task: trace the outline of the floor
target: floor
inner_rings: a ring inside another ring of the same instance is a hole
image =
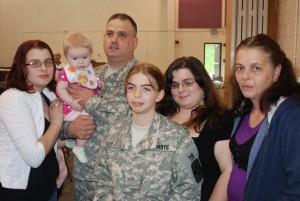
[[[64,150],[65,158],[69,174],[68,175],[65,180],[63,187],[63,190],[61,195],[58,201],[71,201],[74,199],[72,198],[73,190],[72,174],[73,160],[74,156],[72,151],[70,150]]]

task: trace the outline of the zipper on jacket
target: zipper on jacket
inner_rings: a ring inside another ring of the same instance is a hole
[[[258,163],[261,159],[265,146],[266,142],[269,132],[269,127],[268,125],[267,131],[264,138],[262,143],[255,160],[254,162],[254,166],[252,168],[247,181],[246,184],[246,186],[243,194],[242,201],[244,200],[246,192],[247,192],[249,184],[252,178],[254,173],[258,166]]]

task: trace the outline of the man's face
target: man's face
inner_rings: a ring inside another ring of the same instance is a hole
[[[104,33],[104,38],[103,43],[105,54],[107,55],[108,61],[109,62],[117,62],[122,63],[127,62],[131,59],[133,58],[134,50],[137,46],[138,42],[138,40],[136,36],[134,36],[134,30],[132,24],[127,20],[114,19],[110,21],[109,21],[107,25],[107,29],[105,35]]]

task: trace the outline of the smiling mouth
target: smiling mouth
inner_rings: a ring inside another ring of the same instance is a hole
[[[183,99],[183,98],[187,98],[189,96],[187,95],[183,96],[179,96],[178,98]]]

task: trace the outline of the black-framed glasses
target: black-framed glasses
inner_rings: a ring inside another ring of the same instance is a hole
[[[196,81],[192,79],[188,79],[190,78],[184,80],[180,83],[176,82],[172,82],[170,86],[172,90],[173,89],[178,89],[180,85],[180,84],[184,87],[191,87]]]
[[[41,67],[44,62],[45,67],[46,66],[47,67],[53,67],[54,65],[53,61],[51,60],[53,59],[47,59],[43,62],[39,60],[32,60],[28,63],[25,64],[29,66],[32,68],[36,68]]]

